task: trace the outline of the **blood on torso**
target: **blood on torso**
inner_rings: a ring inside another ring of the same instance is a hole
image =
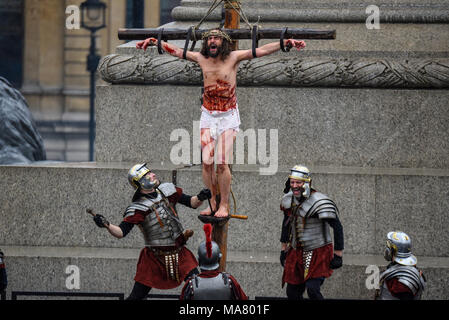
[[[224,112],[236,108],[237,104],[236,93],[236,85],[237,65],[234,60],[228,57],[225,61],[218,58],[214,59],[210,58],[202,60],[200,64],[203,72],[204,83],[203,106],[210,111],[219,111]]]
[[[209,85],[204,87],[203,101],[203,105],[207,110],[212,111],[227,111],[236,108],[236,103],[237,101],[235,93],[235,85],[232,86],[229,82],[217,79],[216,84]]]

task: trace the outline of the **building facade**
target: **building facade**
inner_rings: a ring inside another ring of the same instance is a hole
[[[78,8],[84,0],[9,0],[0,2],[0,74],[11,82],[24,95],[35,118],[46,145],[48,160],[77,161],[88,161],[89,78],[86,63],[90,45],[90,31],[74,26],[77,11],[72,8]],[[118,40],[117,31],[121,27],[136,28],[152,28],[171,21],[170,13],[172,8],[180,4],[180,0],[102,0],[106,5],[106,27],[96,33],[97,54],[103,56],[113,52],[123,41]]]

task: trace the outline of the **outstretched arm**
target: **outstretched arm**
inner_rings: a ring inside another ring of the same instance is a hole
[[[262,46],[256,49],[256,55],[258,58],[272,54],[280,50],[280,42],[273,42]],[[295,47],[299,51],[307,46],[304,41],[300,40],[289,39],[284,41],[284,47],[289,48]],[[240,50],[236,51],[238,61],[254,59],[251,48],[247,50]]]
[[[98,214],[94,217],[94,221],[98,227],[102,228],[106,228],[111,235],[119,239],[123,238],[124,236],[123,230],[118,226],[115,225],[108,222],[105,217],[99,214]]]
[[[171,55],[181,59],[183,58],[183,49],[182,49],[175,45],[174,44],[163,41],[161,41],[161,46],[164,51]],[[141,49],[145,50],[150,46],[157,46],[159,41],[155,38],[146,38],[148,39],[138,42],[137,41],[136,47],[137,49]],[[198,62],[197,58],[199,53],[191,51],[187,51],[186,56],[187,60],[189,60],[194,62]]]
[[[190,196],[183,193],[179,199],[178,202],[188,207],[195,209],[199,207],[203,202],[203,201],[211,198],[211,194],[210,190],[206,189],[203,189],[198,195],[194,196]]]
[[[98,227],[102,228],[106,228],[111,235],[119,239],[123,238],[132,228],[132,224],[131,224],[124,222],[119,226],[114,225],[110,223],[109,222],[103,215],[99,214],[95,214],[92,209],[88,209],[85,211],[93,216],[93,220]],[[127,224],[127,226],[124,225]]]
[[[123,238],[124,237],[123,230],[118,226],[111,224],[110,225],[106,227],[109,233],[113,236],[119,239]]]

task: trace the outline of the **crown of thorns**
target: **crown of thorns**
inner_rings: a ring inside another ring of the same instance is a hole
[[[202,34],[202,40],[206,39],[210,36],[217,36],[225,39],[229,42],[232,42],[232,40],[230,36],[226,33],[222,31],[217,29],[212,29],[214,30],[211,30]]]

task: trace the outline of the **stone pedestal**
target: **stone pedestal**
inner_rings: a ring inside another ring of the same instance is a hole
[[[235,276],[251,299],[258,297],[285,297],[285,290],[281,288],[282,269],[279,263],[281,213],[279,205],[285,180],[292,165],[302,163],[310,167],[315,188],[330,195],[338,205],[345,234],[344,266],[324,282],[323,293],[327,299],[372,299],[374,292],[366,287],[367,267],[371,265],[383,269],[387,263],[382,256],[386,233],[398,228],[412,236],[414,255],[429,280],[423,299],[448,299],[449,252],[446,246],[449,204],[448,121],[447,105],[448,97],[447,15],[448,5],[443,1],[396,1],[392,4],[380,1],[317,1],[244,1],[243,5],[251,20],[260,15],[263,26],[295,26],[337,30],[337,41],[309,41],[307,49],[302,52],[283,53],[242,63],[239,72],[237,93],[242,122],[241,133],[246,135],[243,145],[243,163],[233,165],[232,189],[236,197],[238,214],[248,215],[248,221],[231,220],[229,226],[227,271]],[[198,66],[150,50],[145,53],[136,51],[132,43],[119,47],[115,53],[103,59],[99,71],[108,84],[97,87],[97,120],[96,163],[76,164],[55,164],[1,167],[0,196],[0,246],[7,256],[10,283],[8,293],[15,290],[65,291],[66,265],[76,265],[81,269],[81,291],[130,292],[142,238],[136,229],[120,241],[99,230],[84,210],[89,207],[106,216],[113,223],[119,223],[133,193],[126,180],[127,170],[137,162],[148,161],[163,181],[175,181],[187,194],[196,194],[202,187],[200,166],[195,166],[198,145],[195,139],[200,112],[201,74]],[[173,13],[177,20],[169,26],[189,26],[197,22],[207,8],[208,1],[184,1]],[[198,212],[179,206],[180,217],[185,226],[196,232],[187,245],[194,252],[203,238],[202,225],[197,218]],[[381,30],[366,30],[366,6],[376,4],[381,10]],[[189,153],[184,162],[174,163],[181,137],[187,137]],[[276,162],[276,168],[271,175],[263,175],[260,170]],[[215,11],[207,26],[217,26],[219,17]],[[252,145],[247,139],[254,133],[255,141]],[[276,155],[270,163],[264,162],[270,155]],[[254,164],[247,159],[256,152]],[[264,131],[266,140],[264,149],[261,138]],[[179,294],[181,287],[167,293]],[[248,47],[248,42],[242,41],[241,48]]]
[[[133,192],[127,184],[126,175],[131,163],[122,162],[105,164],[54,164],[0,167],[2,195],[0,244],[6,258],[10,291],[39,291],[72,292],[66,288],[66,267],[74,265],[80,268],[80,292],[114,292],[130,294],[136,265],[143,239],[137,228],[121,241],[113,238],[104,230],[99,230],[85,212],[87,206],[108,217],[111,223],[118,224]],[[323,292],[328,299],[371,299],[374,293],[365,286],[367,266],[373,265],[382,269],[387,265],[382,256],[386,233],[393,229],[406,230],[413,240],[413,252],[418,256],[418,265],[426,274],[429,288],[423,299],[447,299],[449,294],[445,279],[449,274],[449,250],[444,245],[448,240],[445,226],[449,223],[446,213],[449,208],[447,191],[449,187],[449,174],[442,170],[378,169],[311,166],[315,185],[333,197],[340,209],[345,235],[344,268],[335,271],[333,276],[324,283]],[[284,165],[277,174],[269,178],[261,178],[255,166],[234,166],[233,190],[236,196],[238,213],[249,216],[247,221],[231,219],[229,227],[227,271],[235,275],[250,298],[261,297],[286,297],[280,285],[282,269],[279,263],[279,236],[282,214],[279,210],[279,199],[288,169]],[[157,166],[153,169],[163,181],[172,181],[173,170],[176,170],[177,182],[187,194],[198,193],[201,181],[199,168],[178,169],[171,165]],[[198,212],[178,205],[179,216],[185,227],[194,230],[194,235],[186,246],[194,253],[204,237],[201,223],[197,218]],[[25,184],[29,185],[27,192],[19,197],[5,196],[14,194]],[[180,287],[167,292],[158,290],[151,292],[159,294],[179,294]]]

